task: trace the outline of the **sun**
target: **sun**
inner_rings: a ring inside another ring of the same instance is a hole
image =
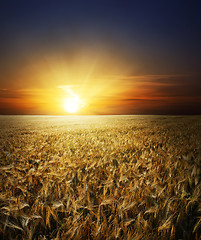
[[[64,107],[66,111],[70,113],[74,113],[78,112],[80,106],[79,101],[80,100],[74,97],[71,98],[66,98],[64,102]]]
[[[82,108],[86,105],[84,101],[78,96],[80,95],[75,94],[70,87],[71,86],[60,86],[60,88],[64,89],[66,92],[68,97],[64,98],[63,101],[63,107],[65,111],[71,114],[75,114],[76,113]]]

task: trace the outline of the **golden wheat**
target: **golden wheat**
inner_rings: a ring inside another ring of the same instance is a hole
[[[88,239],[178,239],[201,239],[201,117],[197,116],[193,117],[143,116],[117,116],[63,117],[19,117],[0,116],[0,157],[1,161],[0,174],[0,239]]]

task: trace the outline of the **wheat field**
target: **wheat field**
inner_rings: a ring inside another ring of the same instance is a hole
[[[48,116],[0,116],[0,226],[0,239],[22,239],[26,240],[37,239],[98,239],[126,239],[201,239],[201,116],[195,116],[68,116],[64,117]]]

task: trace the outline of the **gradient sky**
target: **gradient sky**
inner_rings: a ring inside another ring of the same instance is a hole
[[[80,110],[78,114],[201,114],[201,4],[197,1],[132,1],[106,0],[80,1],[74,0],[70,1],[42,0],[27,1],[23,0],[3,0],[0,5],[0,114],[67,114],[63,106],[64,99],[69,96],[69,90],[76,94],[85,102],[85,106]]]

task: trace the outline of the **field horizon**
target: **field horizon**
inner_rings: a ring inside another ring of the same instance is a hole
[[[18,116],[22,116],[39,117],[76,117],[95,116],[99,117],[97,116],[200,116],[198,115],[190,115],[192,114],[188,115],[189,114],[185,115],[179,115],[181,114],[175,115],[167,115],[163,114],[165,115],[157,114],[86,114],[84,115],[74,114],[58,115],[54,114],[56,115],[52,114],[54,115],[48,114],[32,114],[34,115],[28,114],[0,114],[0,116],[4,117],[8,116],[12,117],[13,115],[13,117]]]

